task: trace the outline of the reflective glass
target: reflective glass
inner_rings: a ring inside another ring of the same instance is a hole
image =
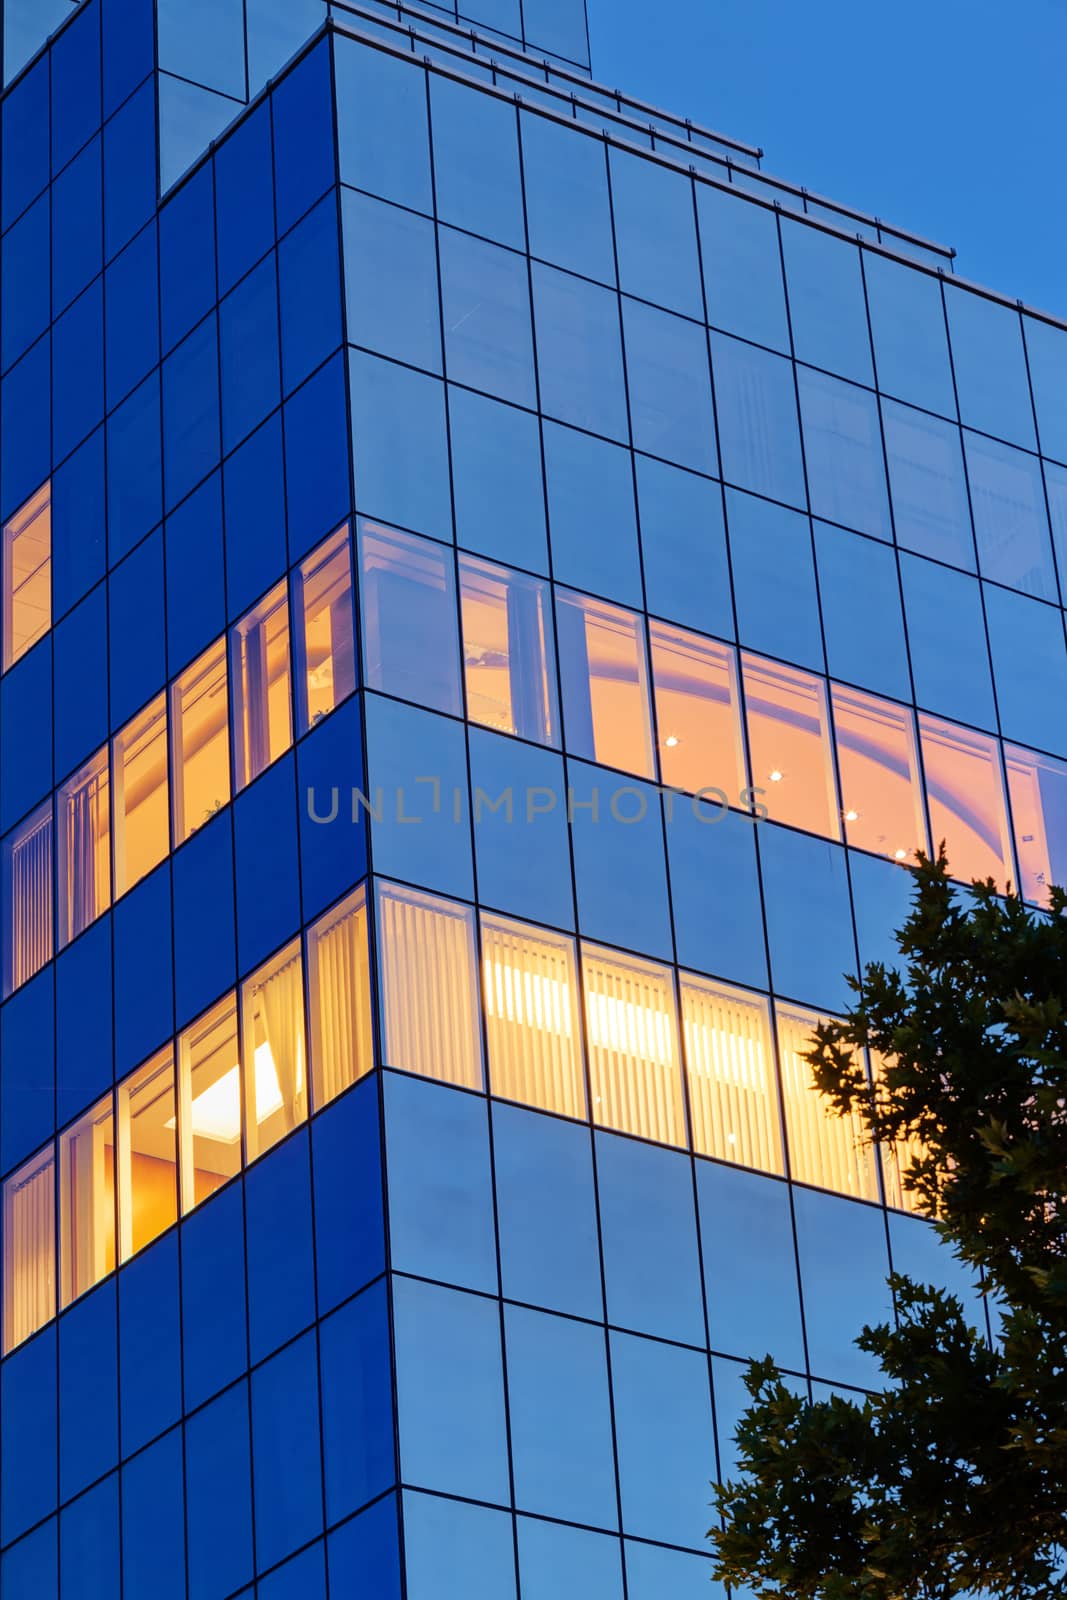
[[[287,586],[284,580],[230,630],[230,679],[233,726],[235,787],[239,792],[288,748],[293,740],[290,689],[290,643]]]
[[[456,715],[461,710],[453,552],[432,541],[364,521],[360,522],[361,600],[366,681],[370,687]]]
[[[60,1189],[60,1306],[64,1308],[115,1269],[115,1174],[114,1123],[110,1093],[59,1137]]]
[[[320,918],[308,931],[307,939],[313,1103],[318,1110],[354,1083],[373,1067],[373,1047],[366,891],[361,887]]]
[[[167,1047],[118,1085],[117,1097],[119,1182],[119,1225],[120,1261],[125,1261],[172,1225],[178,1217],[178,1180],[174,1057]]]
[[[573,939],[496,916],[483,915],[481,920],[484,996],[491,1091],[497,1096],[565,1116],[585,1118],[586,1112],[577,974]]]
[[[911,684],[896,554],[890,546],[827,524],[817,523],[815,533],[820,602],[829,675],[901,699],[911,699]]]
[[[607,175],[606,147],[601,139],[583,136],[546,118],[525,110],[520,113],[526,203],[531,255],[601,282],[615,283],[614,245]]]
[[[797,359],[866,384],[874,382],[859,248],[852,244],[803,223],[782,218],[781,229],[793,338]]]
[[[3,526],[2,589],[3,670],[7,670],[47,632],[52,622],[51,535],[51,485],[45,484]]]
[[[725,494],[739,643],[823,671],[824,656],[810,519],[806,515],[730,488]]]
[[[617,295],[584,280],[535,262],[533,276],[537,355],[543,412],[562,421],[626,443],[629,437]]]
[[[557,627],[567,748],[575,754],[646,777],[654,776],[648,683],[643,620],[637,615],[582,595],[557,590]]]
[[[1067,762],[1008,744],[1004,751],[1019,870],[1019,891],[1028,902],[1045,905],[1051,885],[1067,887]]]
[[[889,540],[891,532],[881,433],[875,396],[865,390],[804,368],[797,368],[812,514]]]
[[[654,621],[650,622],[650,642],[662,782],[672,787],[695,793],[711,786],[723,790],[730,805],[739,805],[746,780],[738,698],[736,652],[729,646]]]
[[[1067,333],[1063,329],[1027,315],[1023,320],[1030,378],[1036,413],[1041,453],[1067,462]]]
[[[834,839],[841,836],[829,736],[824,680],[774,662],[743,653],[742,668],[753,784],[772,818]]]
[[[642,558],[648,611],[673,621],[721,637],[733,637],[734,629],[721,490],[718,483],[640,455],[636,460],[641,529]]]
[[[169,807],[166,696],[161,693],[115,737],[112,743],[114,862],[116,898],[131,888],[164,858],[169,849]]]
[[[110,823],[108,753],[106,746],[59,789],[56,802],[59,869],[59,947],[63,947],[93,922],[111,903]]]
[[[1019,312],[951,284],[945,284],[945,299],[962,424],[1030,449],[1036,446],[1033,415]]]
[[[51,802],[47,801],[4,839],[0,859],[0,893],[3,910],[3,993],[5,998],[35,974],[53,956],[53,843]]]
[[[642,606],[642,575],[634,492],[633,456],[627,449],[577,430],[546,421],[542,429],[553,569],[554,581],[635,607]]]
[[[383,1064],[470,1088],[483,1086],[473,912],[465,906],[416,891],[385,884],[378,889],[378,923],[381,975]]]
[[[976,564],[959,429],[956,425],[886,399],[882,408],[897,543],[918,553],[973,571]]]
[[[525,238],[515,106],[481,93],[477,89],[433,72],[430,76],[430,111],[433,130],[433,158],[437,212],[442,221],[522,250]]]
[[[707,474],[717,471],[715,443],[715,417],[709,373],[707,338],[704,327],[625,297],[622,302],[630,412],[634,448]]]
[[[746,991],[690,975],[681,976],[681,1006],[694,1150],[698,1153],[776,1174],[784,1171],[775,1067],[767,1000]]]
[[[445,348],[449,379],[514,403],[533,407],[536,403],[530,311],[530,288],[526,259],[516,253],[445,227],[439,233]]]
[[[966,882],[992,877],[1002,889],[1013,876],[998,743],[987,735],[940,721],[920,712],[919,727],[933,846],[945,841],[952,876]]]
[[[345,699],[356,686],[351,554],[348,525],[339,529],[297,568],[295,579],[295,659],[297,732],[304,733]]]
[[[1056,600],[1057,592],[1040,464],[1036,457],[965,431],[964,436],[981,575],[1046,600]]]
[[[862,1143],[863,1123],[857,1114],[841,1118],[823,1097],[815,1092],[811,1066],[805,1058],[813,1043],[813,1029],[821,1019],[817,1014],[780,1003],[775,1007],[779,1057],[791,1176],[797,1181],[876,1201],[879,1197],[877,1171],[873,1151]]]
[[[242,1115],[236,1002],[232,993],[184,1030],[178,1039],[180,1168],[182,1209],[184,1215],[210,1196],[240,1170]]]
[[[805,506],[806,499],[795,386],[792,363],[763,349],[717,334],[711,341],[724,480],[794,506]]]
[[[775,213],[706,183],[697,183],[696,190],[708,319],[711,325],[789,354],[790,344]]]
[[[176,679],[170,690],[171,763],[174,843],[179,845],[228,803],[231,795],[229,743],[228,684],[225,640],[219,639]]]
[[[581,948],[593,1115],[596,1124],[669,1144],[686,1145],[686,1134],[673,974],[666,967],[587,944]]]
[[[834,684],[832,688],[832,704],[846,843],[900,861],[911,860],[917,850],[928,848],[918,770],[913,713],[911,709]]]
[[[785,1369],[805,1370],[799,1287],[789,1188],[782,1182],[712,1162],[697,1162],[695,1172],[702,1228],[702,1244],[711,1349],[740,1357],[756,1349],[769,1352]]]
[[[978,580],[913,556],[901,554],[900,561],[910,656],[917,703],[921,706],[989,729],[996,725],[989,652]]]
[[[299,940],[293,941],[242,984],[242,1050],[246,1159],[250,1161],[263,1154],[308,1117],[303,971]]]
[[[348,342],[431,372],[442,371],[442,354],[437,252],[433,221],[344,187],[341,192]]]
[[[957,414],[941,288],[937,279],[872,251],[863,253],[868,304],[871,321],[879,390],[947,417]]]
[[[5,1355],[54,1317],[56,1309],[55,1253],[55,1162],[52,1144],[16,1171],[3,1185],[3,1351]]]
[[[691,179],[609,145],[613,211],[622,291],[693,318],[704,318]]]
[[[540,580],[461,555],[459,565],[467,713],[470,720],[500,731],[556,747],[559,742],[555,656],[548,585]]]

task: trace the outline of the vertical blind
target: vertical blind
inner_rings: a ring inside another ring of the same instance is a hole
[[[664,966],[583,944],[583,969],[594,1120],[599,1124],[667,1144],[685,1145],[686,1133],[673,972]]]
[[[870,1148],[862,1144],[862,1125],[857,1115],[841,1119],[813,1089],[812,1070],[804,1054],[810,1049],[812,1032],[820,1019],[816,1014],[780,1004],[776,1010],[783,1097],[792,1175],[795,1179],[859,1198],[879,1199],[877,1176]]]
[[[7,1353],[56,1315],[55,1269],[55,1161],[50,1147],[25,1165],[4,1187],[3,1219],[5,1246],[3,1297],[3,1354]]]
[[[474,948],[473,915],[467,908],[426,894],[386,885],[378,891],[383,1001],[383,1031],[386,1064],[464,1087],[481,1088],[482,1074]]]
[[[373,1058],[366,900],[361,889],[324,916],[309,932],[308,938],[314,1102],[318,1107],[335,1098],[372,1067]]]
[[[567,1116],[584,1118],[586,1113],[577,995],[578,989],[573,940],[496,917],[482,917],[482,932],[487,1038],[492,1092],[499,1096]]]
[[[695,1151],[776,1174],[784,1171],[778,1098],[767,1001],[728,986],[688,976],[681,983],[682,1014]]]

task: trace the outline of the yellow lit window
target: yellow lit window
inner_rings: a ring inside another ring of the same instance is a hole
[[[114,737],[112,751],[114,822],[114,866],[116,898],[131,888],[164,859],[169,849],[169,816],[166,699],[162,692]]]
[[[179,676],[171,687],[170,718],[172,748],[174,844],[181,844],[230,800],[228,686],[225,642],[219,639]]]
[[[173,1056],[169,1046],[134,1072],[117,1087],[119,1174],[119,1210],[120,1262],[125,1260],[154,1240],[178,1219],[178,1191],[175,1076]]]
[[[50,802],[46,802],[4,840],[2,857],[4,949],[4,997],[31,978],[53,955],[53,885],[52,810]]]
[[[371,687],[445,713],[460,714],[461,706],[454,562],[454,551],[430,540],[364,521],[360,525],[361,600],[366,683]]]
[[[920,713],[919,723],[932,837],[935,847],[945,839],[951,876],[965,882],[992,877],[1002,888],[1013,875],[998,744],[992,737]]]
[[[60,1185],[60,1253],[61,1307],[65,1307],[115,1269],[115,1174],[114,1123],[110,1093],[59,1137]]]
[[[818,1015],[795,1007],[778,1004],[776,1014],[782,1086],[791,1175],[796,1180],[872,1201],[880,1198],[872,1149],[862,1142],[862,1125],[858,1117],[840,1118],[813,1088],[812,1069],[804,1055],[811,1045],[813,1030],[820,1019]]]
[[[699,1153],[768,1172],[784,1172],[777,1086],[767,1000],[738,989],[688,974],[681,979],[681,1002],[694,1149]]]
[[[643,620],[632,612],[580,594],[557,590],[557,627],[567,746],[574,754],[649,778],[655,777]]]
[[[290,673],[290,643],[287,586],[284,580],[230,630],[230,673],[233,717],[235,782],[238,792],[290,747],[292,740]]]
[[[771,818],[832,838],[841,837],[828,732],[825,685],[821,678],[779,663],[746,654],[741,657],[753,785],[762,791],[760,798]]]
[[[58,838],[59,872],[58,893],[60,949],[88,927],[110,904],[111,873],[109,779],[108,752],[105,746],[60,788],[57,795],[56,823]]]
[[[469,718],[488,727],[548,745],[558,745],[555,679],[556,673],[547,583],[468,557],[460,557],[460,576],[464,663]]]
[[[913,713],[908,708],[835,684],[832,689],[832,703],[847,844],[900,861],[913,860],[916,851],[927,846],[921,791],[918,775]]]
[[[687,1144],[673,973],[667,967],[583,943],[582,957],[593,1120],[600,1125],[671,1145]]]
[[[467,1087],[481,1088],[483,1079],[479,1029],[473,915],[469,908],[429,895],[387,884],[378,890],[379,945],[381,954],[383,1048],[386,1065]]]
[[[313,1095],[316,1109],[322,1107],[370,1071],[373,1064],[370,977],[366,892],[362,887],[324,915],[309,929],[307,938],[309,982]]]
[[[240,1171],[242,1121],[236,1002],[231,993],[183,1031],[178,1040],[180,1169],[182,1212],[187,1213]]]
[[[1012,746],[1004,749],[1020,879],[1020,893],[1025,900],[1037,905],[1046,905],[1051,886],[1067,887],[1067,763],[1050,756]]]
[[[308,1117],[302,957],[299,940],[295,940],[242,984],[242,1056],[244,1075],[246,1152],[249,1162],[264,1153]]]
[[[3,527],[3,668],[5,672],[51,628],[51,514],[50,485],[46,484],[32,496]]]
[[[355,689],[355,672],[352,574],[348,524],[340,528],[301,564],[296,577],[297,663],[296,667],[298,732],[304,732],[335,707]]]
[[[494,916],[482,916],[483,969],[490,1082],[493,1094],[558,1114],[585,1119],[586,1111],[574,942],[571,938]]]
[[[4,1183],[3,1194],[3,1355],[31,1336],[56,1314],[55,1252],[55,1163],[52,1145],[25,1164]]]
[[[650,642],[657,715],[661,777],[666,785],[691,792],[714,787],[724,791],[730,805],[739,806],[746,783],[736,681],[736,653],[729,647],[653,620],[650,624]]]

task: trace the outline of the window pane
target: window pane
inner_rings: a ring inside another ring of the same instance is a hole
[[[1043,481],[1038,457],[965,431],[964,441],[981,575],[1045,600],[1058,599]]]
[[[3,531],[3,667],[6,671],[51,628],[51,510],[50,485],[46,484],[5,524]]]
[[[384,1060],[387,1065],[470,1088],[482,1088],[482,1068],[475,961],[473,914],[467,907],[418,892],[385,885],[378,890]]]
[[[426,539],[402,533],[368,522],[360,523],[361,589],[366,681],[369,687],[457,716],[461,711],[453,559],[451,550]]]
[[[59,946],[63,947],[93,922],[110,905],[110,823],[108,751],[105,747],[59,789],[57,797],[57,829],[59,837]]]
[[[174,825],[174,845],[179,845],[230,801],[228,686],[225,640],[220,639],[187,668],[171,687],[171,722]]]
[[[179,1119],[182,1210],[184,1215],[212,1194],[241,1169],[241,1104],[236,1005],[232,993],[192,1024],[179,1036]]]
[[[55,1256],[55,1166],[52,1144],[6,1180],[3,1193],[3,1351],[5,1355],[49,1321],[56,1313]]]
[[[295,940],[242,985],[242,1025],[246,1137],[246,1157],[250,1161],[263,1154],[308,1117],[302,958],[299,941]]]
[[[1002,888],[1014,874],[1009,864],[1011,860],[998,748],[994,738],[919,713],[920,735],[932,838],[935,850],[944,839],[952,876],[966,882],[993,877]]]
[[[974,571],[975,556],[959,426],[890,400],[883,400],[882,412],[897,542],[915,552]]]
[[[760,791],[771,818],[833,838],[841,836],[828,734],[824,681],[818,677],[760,658],[743,654],[742,663],[753,786]]]
[[[482,916],[482,941],[490,1083],[493,1094],[565,1116],[584,1118],[587,1114],[577,1002],[578,989],[573,939],[498,917]]]
[[[813,515],[886,539],[892,538],[882,442],[876,398],[870,392],[805,368],[798,368],[799,396]]]
[[[647,670],[642,619],[633,613],[569,591],[557,591],[557,619],[567,747],[572,753],[650,778],[654,776]]]
[[[169,847],[169,810],[167,772],[166,696],[162,693],[114,738],[112,757],[114,784],[115,897],[130,889],[165,857]]]
[[[730,805],[738,806],[746,783],[736,681],[736,653],[732,648],[653,620],[649,627],[662,782],[672,787],[693,792],[717,786],[726,794]]]
[[[3,990],[5,998],[35,974],[53,956],[52,878],[53,874],[52,823],[51,803],[47,802],[8,836],[3,845],[2,872],[4,969]]]
[[[298,732],[303,733],[336,706],[355,689],[355,666],[352,579],[348,524],[344,525],[300,566],[297,585],[297,706]]]
[[[811,1067],[803,1055],[811,1046],[813,1029],[821,1019],[817,1014],[785,1005],[776,1006],[776,1016],[782,1087],[791,1172],[793,1179],[856,1197],[877,1200],[879,1195],[872,1150],[861,1143],[862,1124],[858,1116],[837,1117],[823,1097],[814,1090]]]
[[[734,988],[688,975],[681,979],[681,1002],[694,1147],[698,1153],[777,1174],[784,1171],[777,1088],[767,1000]]]
[[[927,1147],[913,1134],[891,1146],[879,1145],[886,1206],[914,1214],[924,1214],[920,1200],[904,1183],[904,1176],[914,1163],[928,1154]],[[870,1058],[875,1082],[879,1082],[884,1067],[884,1059],[872,1050]]]
[[[114,1120],[110,1093],[59,1138],[60,1181],[60,1239],[61,1307],[65,1307],[115,1269]]]
[[[234,768],[236,789],[241,790],[288,748],[292,738],[290,703],[290,651],[287,590],[284,580],[231,630],[230,641],[234,737]]]
[[[151,1242],[177,1220],[178,1204],[175,1073],[172,1051],[168,1046],[118,1086],[120,1259],[124,1261]]]
[[[460,557],[460,575],[464,662],[469,719],[491,728],[555,747],[559,742],[556,697],[556,670],[547,584],[470,557]]]
[[[308,932],[308,949],[313,1095],[317,1110],[361,1078],[373,1065],[373,1049],[366,893],[362,887],[324,915]]]
[[[847,844],[904,862],[927,844],[917,763],[913,714],[910,709],[837,685],[832,686],[832,702]]]
[[[1049,888],[1054,885],[1067,888],[1067,763],[1045,755],[1013,746],[1004,747],[1020,879],[1020,891],[1024,899],[1041,906],[1047,903]]]
[[[686,1145],[686,1135],[676,1011],[672,971],[664,966],[583,944],[582,959],[593,1115],[596,1124],[668,1144]]]

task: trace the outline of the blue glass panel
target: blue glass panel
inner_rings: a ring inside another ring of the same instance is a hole
[[[335,181],[334,108],[330,41],[318,45],[275,86],[272,95],[276,217],[278,233],[282,236]],[[321,0],[304,0],[300,6],[273,4],[271,21],[275,32],[283,22],[295,28],[291,47],[276,62],[280,67],[325,18],[326,9]],[[257,51],[257,32],[262,40],[265,18],[246,5],[246,29],[248,36],[250,90],[254,94],[276,68],[264,69],[261,50]]]
[[[964,441],[981,575],[1046,600],[1058,599],[1041,471],[1038,459],[1010,447],[965,431]]]
[[[818,578],[829,675],[899,699],[910,699],[911,691],[897,564],[893,551],[885,545],[822,523],[815,525]]]
[[[191,1410],[231,1382],[248,1365],[247,1348],[243,1207],[241,1185],[234,1185],[217,1195],[192,1213],[182,1226],[182,1322],[185,1404]]]
[[[342,208],[348,341],[434,372],[441,372],[441,332],[434,224],[428,219],[345,188],[342,192]]]
[[[365,819],[362,815],[352,822],[351,797],[353,789],[366,789],[363,779],[360,703],[353,699],[320,721],[297,747],[297,794],[299,830],[301,903],[305,922],[325,908],[366,871],[367,836]],[[318,815],[330,815],[331,789],[338,788],[338,818],[327,826],[312,820],[309,794],[323,797]]]
[[[727,519],[740,644],[820,671],[824,668],[822,635],[816,586],[810,522],[808,516],[734,490],[727,490]]]
[[[185,1600],[185,1555],[182,1442],[181,1431],[176,1429],[125,1464],[122,1475],[123,1521],[123,1575],[127,1594],[150,1593],[162,1600]]]
[[[707,335],[702,327],[627,298],[623,303],[627,375],[634,447],[706,474],[717,471],[715,424],[708,367]]]
[[[567,764],[573,811],[572,834],[579,928],[584,935],[670,960],[672,948],[659,792],[651,786],[623,779],[605,770],[571,761]]]
[[[1067,333],[1062,329],[1033,317],[1025,317],[1023,323],[1030,378],[1037,418],[1038,433],[1042,454],[1067,461]]]
[[[44,336],[4,378],[0,390],[0,478],[5,516],[14,511],[48,477],[51,409],[49,340]]]
[[[0,293],[0,362],[5,369],[22,354],[47,327],[50,316],[50,219],[48,197],[43,195],[14,225],[4,238],[4,273]]]
[[[105,568],[105,538],[104,431],[100,429],[52,474],[52,563],[54,616],[59,617],[102,576]]]
[[[407,1591],[413,1600],[471,1600],[475,1596],[492,1596],[494,1600],[515,1600],[515,1559],[511,1515],[442,1498],[406,1492],[404,1499],[404,1527]]]
[[[856,966],[844,849],[840,846],[767,823],[758,829],[773,987],[777,993],[811,1005],[841,1012],[850,1001],[851,995],[844,974],[855,972]]]
[[[889,540],[891,531],[882,440],[875,396],[865,390],[799,367],[798,379],[812,514]]]
[[[442,228],[439,234],[445,349],[450,380],[532,408],[536,403],[528,268],[524,257],[452,229]]]
[[[598,1133],[595,1140],[607,1315],[612,1325],[700,1346],[706,1343],[691,1164],[689,1156],[610,1134]]]
[[[161,72],[158,79],[159,128],[160,132],[159,173],[160,192],[165,195],[245,108],[243,103]]]
[[[924,708],[986,728],[996,728],[992,683],[978,581],[906,554],[900,558],[910,654],[917,703]]]
[[[220,306],[218,327],[221,388],[222,445],[228,454],[280,401],[279,315],[275,258],[269,257],[243,279]],[[306,292],[316,296],[322,291],[317,283],[308,283]]]
[[[222,473],[225,533],[226,602],[230,621],[235,620],[276,581],[287,565],[284,493],[283,488],[281,416],[275,413],[226,460]]]
[[[105,585],[100,585],[64,619],[56,625],[53,636],[54,710],[54,742],[56,771],[64,777],[106,740],[108,734],[107,697],[107,599]]]
[[[879,388],[886,393],[946,416],[956,417],[956,405],[941,289],[937,279],[873,252],[865,252],[863,256]]]
[[[656,615],[727,639],[734,634],[721,490],[716,483],[640,455],[636,460],[643,563],[648,609]]]
[[[5,232],[11,223],[48,184],[50,151],[49,124],[50,92],[48,56],[43,56],[32,69],[5,94],[0,112],[0,224]]]
[[[103,43],[104,115],[109,116],[154,67],[155,36],[154,20],[136,0],[102,0]]]
[[[396,1502],[390,1495],[331,1534],[328,1543],[328,1566],[332,1593],[349,1591],[357,1594],[361,1585],[368,1587],[378,1600],[401,1600],[399,1539]]]
[[[171,931],[171,879],[165,867],[138,884],[133,891],[122,898],[113,912],[115,987],[115,1037],[116,1077],[121,1077],[146,1058],[156,1044],[174,1031],[173,955]]]
[[[483,904],[556,927],[574,927],[574,908],[562,761],[558,755],[485,730],[470,728],[469,737],[479,895]],[[510,789],[511,805],[497,803]]]
[[[111,1278],[72,1307],[59,1322],[59,1488],[61,1500],[71,1497],[115,1466],[118,1456],[117,1322],[115,1283]]]
[[[620,1547],[617,1539],[561,1524],[520,1517],[517,1521],[520,1577],[523,1600],[623,1600]]]
[[[436,188],[437,215],[441,220],[521,250],[526,246],[515,108],[457,82],[432,73],[430,81],[430,96]]]
[[[1019,312],[948,283],[945,293],[961,420],[966,425],[1031,449],[1037,446]]]
[[[290,752],[238,796],[234,804],[234,850],[237,908],[238,958],[240,970],[246,972],[277,948],[300,922],[299,876],[294,761]]]
[[[444,394],[440,381],[372,356],[353,351],[350,355],[352,402],[352,433],[357,505],[360,512],[440,538],[451,538],[451,511]]]
[[[5,1462],[18,1461],[18,1472],[6,1471],[0,1478],[0,1528],[4,1542],[10,1541],[50,1513],[55,1508],[57,1493],[57,1447],[56,1329],[53,1325],[13,1353],[0,1369],[0,1445]]]
[[[462,724],[368,694],[366,704],[369,794],[373,802],[378,786],[383,790],[382,819],[372,823],[373,854],[376,871],[468,899],[473,891],[467,807],[466,749]],[[434,791],[432,783],[417,783],[419,777],[441,781],[441,810],[433,811]],[[398,819],[421,816],[420,826]],[[459,823],[455,819],[454,802],[458,791]]]
[[[286,496],[291,561],[297,559],[349,514],[351,495],[349,483],[349,433],[345,395],[343,357],[341,353],[307,383],[285,405],[285,446]]]
[[[964,470],[960,431],[956,425],[891,401],[884,401],[882,412],[897,542],[906,549],[974,571],[975,565],[974,545]]]
[[[57,1520],[53,1518],[39,1526],[30,1534],[0,1555],[0,1581],[6,1593],[17,1596],[57,1594],[59,1581],[58,1569]]]
[[[711,1562],[708,1556],[697,1556],[661,1546],[626,1540],[624,1544],[628,1600],[659,1600],[667,1593],[675,1600],[725,1600],[727,1592],[720,1584],[711,1581]],[[746,1600],[747,1592],[734,1587],[732,1592],[736,1600]]]
[[[103,133],[104,227],[105,258],[110,260],[148,221],[156,210],[157,198],[156,131],[156,100],[154,84],[147,83],[106,122]]]
[[[120,1273],[118,1281],[119,1313],[120,1422],[123,1454],[132,1454],[173,1424],[181,1415],[181,1330],[177,1235],[172,1231],[143,1252]]]
[[[1067,667],[1062,614],[1058,608],[1043,605],[987,584],[985,588],[985,603],[1001,730],[1006,738],[1067,755]]]
[[[259,1600],[326,1600],[326,1561],[325,1544],[321,1541],[306,1549],[298,1555],[260,1580],[258,1587]]]
[[[377,1079],[371,1078],[330,1106],[312,1122],[312,1168],[314,1185],[317,1303],[321,1315],[378,1275],[385,1266],[380,1137]]]
[[[120,1589],[119,1513],[118,1476],[114,1474],[65,1508],[60,1517],[60,1574],[61,1592],[73,1600],[110,1600]]]
[[[767,964],[753,821],[735,812],[725,814],[721,807],[675,799],[668,816],[667,839],[671,873],[672,905],[678,960],[684,966],[756,987],[767,987]],[[731,907],[729,917],[709,915],[707,885],[714,883],[719,904]]]
[[[173,506],[218,464],[220,449],[218,320],[212,314],[165,359],[162,368],[163,443],[167,509]]]
[[[914,879],[895,863],[854,852],[850,856],[850,870],[859,957],[862,967],[877,961],[891,968],[899,964],[900,957],[894,934],[908,917],[913,895]]]
[[[287,395],[314,370],[342,343],[341,272],[336,201],[331,193],[280,242],[278,252],[283,388]]]
[[[322,1462],[319,1421],[319,1390],[316,1337],[313,1330],[258,1368],[251,1378],[251,1403],[256,1560],[258,1570],[269,1567],[320,1533],[323,1522]]]
[[[621,290],[689,317],[703,320],[703,302],[691,180],[681,174],[615,148],[610,148],[610,171]]]
[[[574,4],[572,0],[524,0],[523,10],[525,35],[528,42],[534,49],[560,55],[588,67],[589,56],[584,7]]]
[[[791,351],[776,218],[773,211],[706,184],[696,186],[708,320],[712,325],[783,352]]]
[[[427,213],[432,212],[432,197],[425,70],[419,65],[408,63],[367,46],[338,37],[335,41],[335,70],[341,181]]]
[[[624,442],[629,438],[617,300],[615,294],[578,278],[535,263],[533,277],[537,349],[543,411],[562,420]]]
[[[215,300],[214,170],[212,163],[207,163],[172,195],[161,209],[159,218],[160,240],[161,318],[164,350],[169,349],[205,315]]]
[[[635,509],[632,460],[628,451],[578,431],[545,422],[543,432],[554,578],[560,582],[640,608],[642,601],[641,570]]]
[[[534,113],[523,111],[520,115],[525,191],[531,255],[609,285],[615,283],[615,264],[605,147],[599,139],[584,137]]]
[[[713,358],[724,478],[730,482],[796,506],[805,506],[806,498],[795,387],[791,363],[764,350],[718,334],[713,338]]]
[[[157,14],[159,66],[163,69],[240,100],[247,99],[245,51],[245,25],[243,0],[171,0],[159,0]]]
[[[779,1180],[704,1161],[695,1162],[711,1349],[747,1359],[770,1354],[780,1366],[803,1372],[805,1363],[797,1267],[788,1186]]]
[[[108,407],[112,407],[138,383],[159,360],[159,310],[156,229],[150,225],[110,264],[105,277],[107,371],[106,375]]]
[[[53,380],[53,456],[62,459],[94,429],[103,418],[104,406],[103,370],[103,301],[101,286],[97,281],[78,299],[54,325],[52,341]]]
[[[56,37],[51,51],[52,94],[51,99],[51,159],[54,172],[60,170],[99,127],[102,119],[101,76],[101,41],[99,8],[88,7]]]
[[[264,255],[274,242],[274,203],[270,104],[265,102],[243,121],[219,147],[215,159],[219,293],[224,294]]]
[[[495,1169],[503,1292],[508,1298],[598,1320],[603,1314],[590,1138],[587,1129],[530,1111],[497,1103],[492,1106]]]
[[[390,1487],[396,1476],[386,1289],[381,1284],[366,1291],[320,1324],[320,1350],[324,1457],[327,1524],[331,1524]]]
[[[61,1126],[111,1085],[113,1074],[112,1008],[110,998],[112,983],[112,955],[108,918],[100,918],[61,954],[56,966],[56,1119]]]
[[[0,679],[0,827],[9,827],[52,787],[52,663],[49,643],[45,640]]]
[[[164,536],[166,577],[168,666],[175,674],[222,632],[226,623],[221,482],[219,474],[214,474],[170,516],[165,526]]]
[[[384,1077],[386,1159],[388,1176],[391,1268],[495,1295],[498,1289],[487,1104],[483,1098],[461,1094],[448,1087],[388,1073]]]
[[[797,1236],[811,1373],[832,1381],[877,1387],[879,1370],[873,1358],[855,1347],[853,1340],[864,1325],[892,1319],[891,1299],[885,1279],[889,1269],[885,1233],[885,1216],[880,1208],[798,1187],[794,1191]]]
[[[58,177],[52,186],[52,282],[53,312],[58,312],[76,296],[100,270],[103,251],[101,138],[96,137]]]
[[[804,224],[783,218],[781,228],[793,337],[797,359],[865,384],[874,382],[860,254],[856,246]]]
[[[506,1505],[509,1497],[499,1308],[495,1301],[398,1277],[393,1285],[394,1329],[402,1474],[407,1483]]]
[[[164,568],[161,529],[157,531],[113,569],[109,580],[110,708],[113,729],[120,726],[162,686],[166,678],[165,645]]]
[[[309,1151],[306,1130],[302,1130],[250,1168],[245,1181],[245,1199],[250,1351],[253,1364],[312,1322],[315,1310]]]
[[[34,1150],[53,1132],[55,1124],[54,1101],[54,969],[48,968],[15,993],[0,1012],[0,1170],[6,1171]]]
[[[199,829],[173,860],[176,1022],[180,1027],[233,983],[236,970],[232,818],[227,811]]]
[[[928,1284],[958,1296],[970,1321],[984,1334],[986,1330],[985,1310],[975,1275],[940,1238],[931,1223],[920,1217],[913,1217],[890,1211],[888,1217],[891,1258],[894,1272],[904,1274],[920,1284]]]
[[[610,1342],[618,1456],[624,1530],[637,1536],[703,1549],[708,1520],[709,1483],[715,1476],[715,1456],[707,1355],[627,1334],[611,1333]]]
[[[221,1600],[253,1575],[248,1395],[246,1383],[241,1382],[190,1418],[186,1425],[186,1498],[189,1590],[206,1600]]]
[[[548,572],[544,490],[537,417],[461,389],[448,388],[457,543],[463,547],[528,570]]]

